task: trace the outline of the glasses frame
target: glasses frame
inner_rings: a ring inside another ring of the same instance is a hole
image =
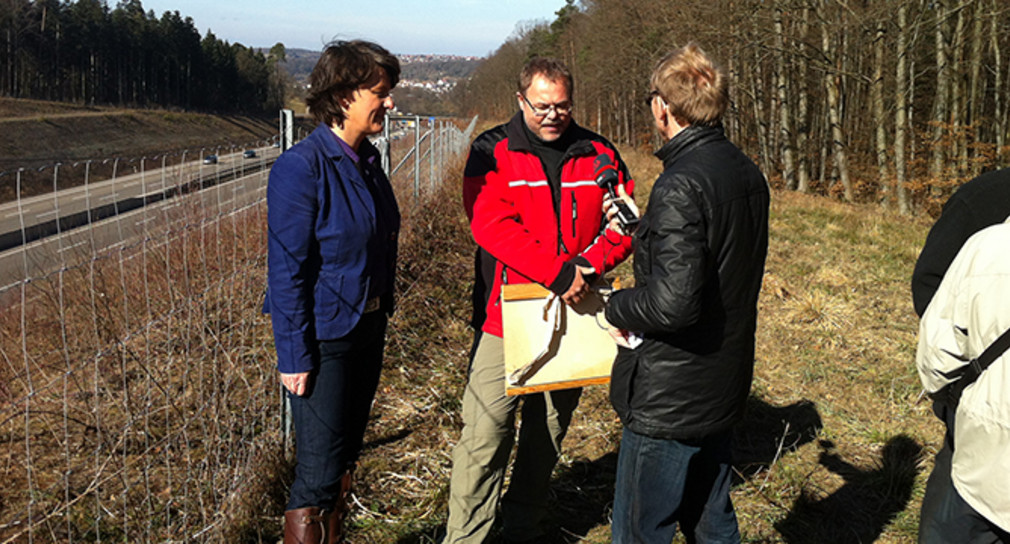
[[[650,92],[646,95],[645,102],[646,106],[651,107],[653,101],[656,96],[662,97],[659,91],[654,89],[649,91]]]
[[[557,104],[552,104],[542,109],[538,108],[531,103],[524,93],[518,93],[523,99],[537,118],[546,118],[552,110],[559,117],[570,115],[573,109],[573,105],[570,101],[567,106],[563,107]]]

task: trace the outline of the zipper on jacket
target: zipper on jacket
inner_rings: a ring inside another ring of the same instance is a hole
[[[572,212],[571,223],[571,231],[573,238],[576,236],[577,210],[577,202],[574,190],[571,194],[571,208]]]

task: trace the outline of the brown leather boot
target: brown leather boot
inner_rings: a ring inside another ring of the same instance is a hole
[[[308,507],[285,511],[284,544],[328,544],[327,535],[330,531],[328,527],[333,516],[317,507]]]
[[[328,522],[328,528],[329,538],[324,544],[340,544],[345,542],[344,523],[350,510],[350,505],[349,503],[353,478],[353,468],[346,471],[341,478],[340,483],[340,493],[334,506],[333,512],[329,515]]]

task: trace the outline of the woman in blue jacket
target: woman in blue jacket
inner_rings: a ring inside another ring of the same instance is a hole
[[[386,112],[394,106],[390,91],[398,81],[400,69],[397,59],[378,44],[362,41],[339,42],[328,45],[312,72],[307,106],[319,126],[311,135],[281,155],[271,170],[267,192],[268,214],[268,283],[267,308],[271,315],[281,380],[288,393],[296,436],[296,470],[285,515],[285,543],[341,543],[353,468],[359,455],[370,408],[378,384],[388,316],[392,313],[400,214],[391,185],[382,170],[379,152],[366,137],[381,132]]]

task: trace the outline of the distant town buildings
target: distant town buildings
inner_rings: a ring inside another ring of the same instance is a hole
[[[472,74],[473,70],[484,58],[479,56],[470,56],[435,54],[397,54],[402,70],[398,87],[420,89],[438,94],[446,93],[452,90],[460,80],[464,80]],[[288,50],[288,56],[285,66],[293,78],[295,86],[303,90],[308,89],[307,79],[320,52],[304,50]]]
[[[404,68],[404,72],[398,85],[402,87],[419,88],[439,94],[451,91],[459,81],[472,74],[472,68],[483,58],[476,56],[442,55],[432,54],[400,54],[396,56]],[[431,70],[418,69],[417,65],[430,65]],[[408,65],[411,69],[407,70]]]
[[[474,56],[444,55],[436,54],[398,54],[397,57],[402,63],[415,63],[435,62],[458,61],[478,61],[484,57]]]

